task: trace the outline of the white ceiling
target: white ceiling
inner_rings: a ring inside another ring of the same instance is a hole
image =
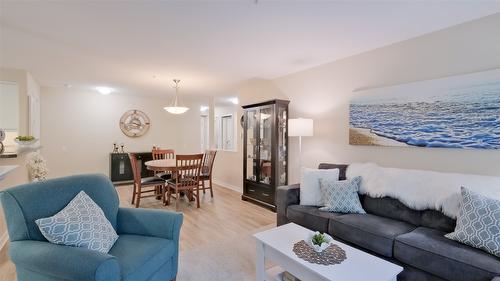
[[[0,65],[4,67],[22,68],[30,71],[43,86],[61,86],[68,83],[76,87],[92,87],[100,85],[115,87],[119,92],[149,95],[168,95],[173,93],[171,78],[181,78],[181,92],[196,95],[232,95],[237,84],[249,78],[274,78],[311,67],[495,13],[500,11],[500,1],[336,1],[260,1],[256,4],[251,0],[217,1],[127,1],[71,1],[45,2],[0,0]]]

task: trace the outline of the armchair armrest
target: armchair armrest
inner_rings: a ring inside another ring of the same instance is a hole
[[[289,222],[286,216],[286,210],[288,206],[293,205],[299,204],[300,200],[300,184],[292,184],[294,185],[282,186],[278,187],[277,192],[276,198],[277,214],[277,222],[278,226],[285,224]]]
[[[54,244],[42,241],[25,240],[15,241],[10,243],[10,257],[18,269],[24,269],[62,280],[85,281],[120,281],[120,268],[116,258],[110,255],[82,248]]]
[[[118,234],[134,234],[168,239],[178,242],[179,240],[180,229],[183,221],[183,217],[182,213],[172,212],[163,210],[124,208],[119,208],[117,219],[117,229]]]

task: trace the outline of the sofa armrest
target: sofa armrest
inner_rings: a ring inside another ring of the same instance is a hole
[[[288,206],[293,205],[299,204],[300,200],[300,184],[292,184],[294,185],[282,186],[278,187],[277,192],[276,198],[277,214],[277,225],[279,226],[285,224],[289,222],[286,216],[286,211]]]
[[[132,234],[162,238],[172,240],[178,243],[181,226],[183,221],[183,215],[180,213],[162,210],[126,208],[119,208],[117,220],[117,230],[118,234]]]
[[[79,281],[116,281],[120,280],[120,268],[116,258],[108,254],[103,253],[82,248],[53,244],[48,242],[29,240],[11,241],[9,252],[11,259],[18,269],[23,269],[35,272],[55,279]]]

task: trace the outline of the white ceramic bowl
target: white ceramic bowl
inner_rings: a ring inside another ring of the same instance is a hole
[[[33,144],[37,142],[39,140],[35,138],[35,139],[28,141],[23,141],[16,139],[14,140],[18,145],[23,146],[28,146]]]
[[[314,250],[314,251],[319,253],[323,251],[327,248],[332,244],[333,244],[333,239],[330,235],[326,234],[327,233],[322,234],[325,238],[326,242],[324,242],[320,245],[316,245],[312,243],[312,237],[316,235],[321,233],[319,232],[315,232],[310,234],[306,241],[308,245],[312,247]]]

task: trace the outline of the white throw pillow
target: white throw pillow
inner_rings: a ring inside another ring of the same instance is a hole
[[[339,180],[339,169],[320,169],[302,168],[301,174],[300,189],[300,205],[317,206],[324,206],[323,199],[320,187],[320,179],[326,180],[328,181]]]

